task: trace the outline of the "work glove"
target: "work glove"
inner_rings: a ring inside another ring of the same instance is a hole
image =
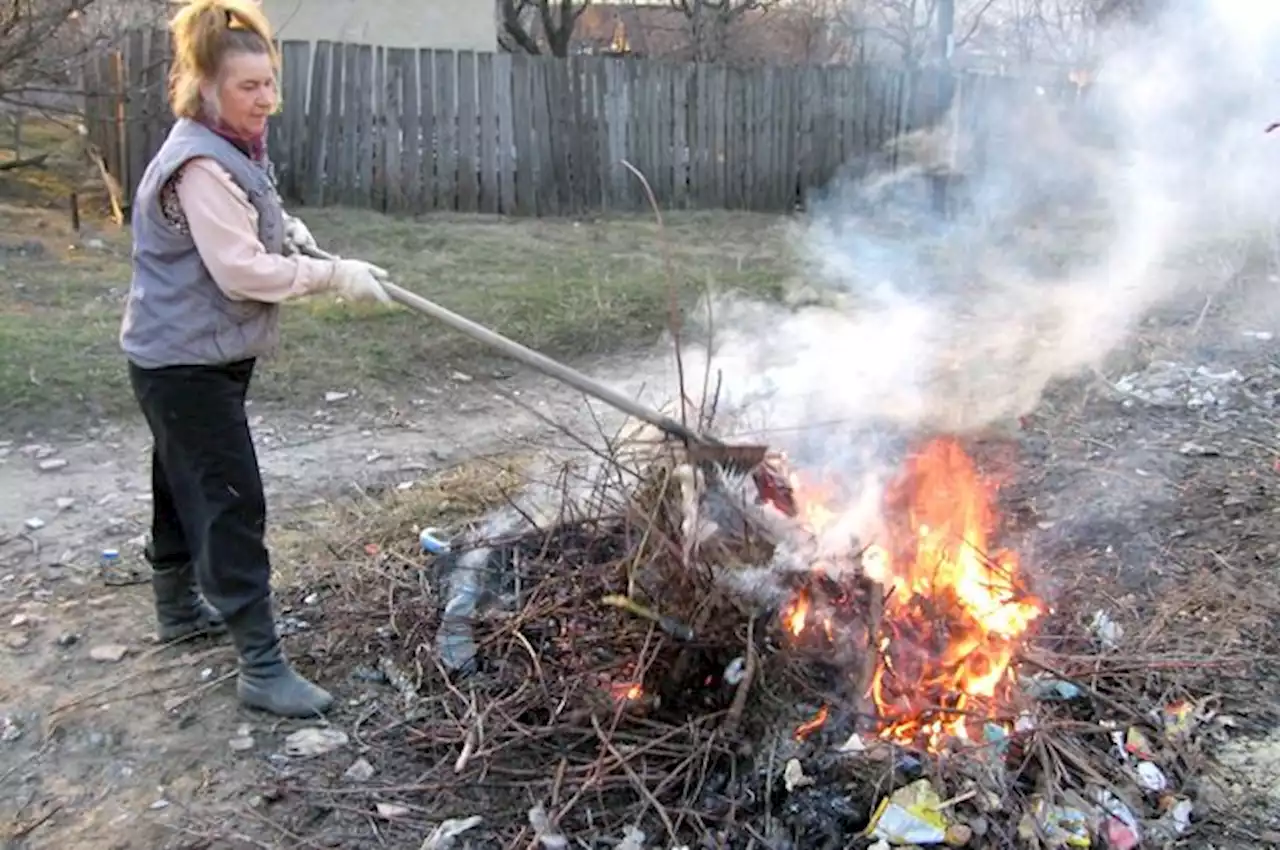
[[[284,216],[284,245],[287,253],[296,254],[307,254],[311,251],[319,248],[309,229],[301,219],[285,214]]]
[[[386,304],[392,301],[381,283],[389,280],[388,271],[360,260],[340,259],[335,261],[335,267],[331,282],[331,288],[340,296],[352,301],[376,301]]]

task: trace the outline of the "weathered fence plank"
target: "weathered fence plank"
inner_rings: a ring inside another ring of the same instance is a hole
[[[282,112],[276,123],[284,137],[285,154],[278,166],[278,176],[283,194],[300,198],[303,194],[303,179],[308,167],[307,160],[306,135],[308,108],[308,79],[311,63],[311,45],[307,42],[289,42],[281,45],[282,65],[281,95],[283,99]],[[272,130],[272,150],[279,150]]]
[[[435,126],[436,130],[435,147],[437,184],[435,205],[437,209],[452,210],[457,208],[458,160],[458,143],[456,61],[455,55],[449,52],[434,52],[435,80]]]
[[[416,213],[420,211],[422,192],[422,147],[420,109],[421,83],[419,77],[419,66],[416,51],[406,50],[400,53],[401,81],[400,92],[402,113],[400,121],[402,140],[400,180],[404,211]]]
[[[535,201],[535,215],[554,215],[560,212],[555,181],[553,158],[550,138],[552,119],[547,80],[550,63],[539,58],[531,63],[531,97],[533,138],[531,167],[534,171]]]
[[[421,148],[421,180],[420,193],[413,203],[414,213],[420,213],[437,209],[436,200],[436,141],[437,133],[435,115],[435,57],[430,51],[420,51],[418,59],[419,73],[419,127],[418,136]]]
[[[675,162],[674,184],[671,202],[676,208],[687,208],[689,204],[689,154],[691,142],[688,133],[689,127],[688,114],[691,107],[689,99],[690,68],[684,65],[673,68],[672,90],[673,104],[672,144],[674,148]]]
[[[622,163],[629,162],[642,172],[664,207],[723,208],[788,211],[812,189],[869,168],[898,167],[894,137],[950,119],[961,132],[972,132],[972,117],[999,100],[1011,109],[1022,88],[1003,79],[898,70],[879,66],[729,68],[725,66],[582,57],[571,59],[397,49],[319,41],[281,44],[283,111],[272,119],[271,152],[283,196],[312,205],[339,203],[399,213],[455,210],[510,215],[557,215],[648,207],[642,185]],[[138,30],[128,34],[122,49],[92,56],[86,64],[86,128],[107,169],[129,198],[172,121],[164,96],[170,48],[166,33]]]
[[[477,74],[476,54],[472,51],[461,51],[457,57],[457,152],[457,209],[462,212],[473,213],[479,209],[479,187],[477,179],[478,159],[478,119]]]
[[[300,166],[303,171],[297,190],[304,202],[310,205],[319,205],[325,202],[326,169],[331,168],[331,160],[326,161],[329,141],[334,131],[331,121],[326,119],[332,61],[332,43],[325,41],[316,42],[311,68],[310,85],[306,95],[306,139],[301,143],[304,154]]]
[[[385,123],[381,159],[381,183],[385,196],[385,210],[394,213],[402,212],[406,209],[404,173],[402,161],[405,148],[402,125],[404,113],[404,78],[405,50],[388,49],[385,56],[384,99],[384,119]]]
[[[592,207],[606,209],[610,206],[612,170],[614,164],[611,160],[609,104],[607,97],[607,60],[597,59],[588,63],[588,72],[590,79],[595,138],[595,151]]]
[[[341,102],[334,112],[341,115],[341,129],[339,141],[338,171],[333,175],[332,182],[337,184],[337,194],[341,204],[353,205],[357,203],[356,190],[358,175],[358,143],[360,124],[358,100],[362,97],[359,85],[359,45],[346,44],[343,48],[342,63],[343,84],[340,92]]]
[[[625,64],[612,62],[604,67],[605,85],[605,119],[607,126],[607,182],[609,197],[607,208],[617,209],[627,207],[627,187],[632,177],[621,163],[627,156],[627,124],[629,111],[628,92],[625,83]]]
[[[573,186],[570,171],[573,125],[567,105],[570,99],[568,63],[552,60],[542,62],[545,74],[549,120],[548,129],[548,148],[550,152],[550,172],[554,186],[555,208],[560,214],[572,214],[574,210]]]
[[[378,173],[377,151],[382,133],[381,109],[385,94],[382,82],[382,50],[362,45],[359,56],[360,70],[359,76],[361,97],[359,114],[360,122],[358,156],[360,185],[357,195],[357,206],[364,208],[381,209],[385,203],[385,196],[378,185]]]
[[[143,83],[144,74],[150,58],[147,50],[149,33],[142,31],[133,31],[127,39],[125,51],[127,128],[124,151],[127,161],[125,173],[121,180],[127,194],[132,197],[147,163],[148,153],[146,136],[147,120]]]
[[[497,151],[498,137],[496,108],[497,100],[493,54],[478,54],[477,59],[477,87],[479,111],[479,211],[488,214],[498,213],[500,204],[497,164]]]
[[[498,211],[508,214],[516,212],[516,174],[517,168],[515,118],[513,99],[513,73],[511,55],[499,54],[494,57],[494,102],[498,126],[497,155],[496,160],[498,172],[497,180],[499,195]]]
[[[532,86],[533,72],[531,59],[523,55],[512,56],[512,89],[514,141],[514,156],[516,160],[515,187],[515,211],[519,216],[537,215],[535,169],[536,153],[534,148]]]

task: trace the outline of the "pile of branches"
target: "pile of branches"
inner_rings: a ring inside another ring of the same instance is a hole
[[[1212,780],[1210,752],[1240,723],[1240,697],[1213,690],[1226,678],[1254,675],[1267,654],[1241,652],[1241,644],[1264,633],[1280,605],[1250,594],[1220,602],[1234,612],[1235,639],[1205,638],[1208,599],[1222,599],[1222,586],[1185,582],[1152,610],[1108,617],[1104,587],[1083,582],[1061,590],[1056,611],[1018,658],[1019,684],[1006,713],[975,718],[982,737],[930,751],[892,746],[867,727],[866,671],[848,658],[824,659],[791,650],[776,607],[739,592],[773,555],[774,541],[746,478],[695,468],[677,447],[646,442],[612,454],[588,487],[561,482],[558,514],[537,516],[514,503],[499,514],[518,529],[495,535],[493,522],[457,536],[449,553],[428,556],[402,543],[369,550],[388,570],[383,594],[348,601],[348,632],[399,693],[396,706],[373,706],[357,722],[358,743],[410,753],[416,776],[386,789],[333,792],[393,797],[406,807],[392,828],[466,833],[485,847],[847,847],[887,843],[987,847],[1139,846],[1175,843],[1213,813],[1206,787]],[[689,524],[690,515],[711,511],[708,493],[720,498],[719,533],[710,537]],[[375,632],[361,631],[373,604],[391,618]],[[869,642],[878,638],[877,622],[862,623]],[[741,525],[724,520],[731,505]]]
[[[383,674],[399,689],[404,722],[395,724],[431,770],[414,785],[437,817],[464,818],[482,809],[487,833],[504,846],[524,846],[538,834],[553,836],[619,838],[640,824],[656,839],[678,846],[696,835],[740,833],[734,810],[740,799],[763,792],[767,784],[746,743],[798,709],[792,695],[782,697],[765,687],[786,664],[777,639],[777,611],[748,603],[726,589],[720,571],[769,560],[769,541],[750,534],[709,542],[696,555],[683,543],[691,480],[705,474],[689,465],[680,448],[635,435],[597,467],[591,482],[557,481],[557,513],[539,518],[517,503],[497,513],[506,520],[455,536],[448,554],[429,556],[395,544],[378,548],[378,558],[400,570],[409,562],[425,581],[398,583],[390,598],[391,628],[367,636],[361,655],[376,654]],[[724,481],[721,496],[750,491],[749,477]],[[354,625],[364,615],[350,610],[333,614]],[[519,528],[495,535],[494,526]]]

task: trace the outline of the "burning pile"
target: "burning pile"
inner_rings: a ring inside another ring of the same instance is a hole
[[[846,848],[852,835],[899,845],[1090,847],[1133,848],[1141,835],[1175,838],[1190,828],[1188,778],[1203,766],[1202,748],[1224,730],[1219,710],[1178,679],[1115,653],[1117,625],[1080,612],[1065,616],[1034,595],[1018,555],[995,546],[1002,530],[993,489],[959,441],[945,436],[921,442],[882,488],[842,499],[838,482],[815,483],[776,456],[747,476],[701,465],[676,446],[635,436],[574,495],[562,486],[556,514],[515,505],[456,535],[444,554],[375,549],[394,576],[349,619],[367,625],[375,612],[392,611],[391,622],[358,638],[399,692],[405,717],[383,724],[397,754],[419,753],[411,786],[434,815],[479,831],[481,808],[492,846],[651,846]],[[405,582],[404,563],[418,567],[418,578]]]
[[[786,631],[802,646],[826,648],[841,641],[861,642],[870,656],[856,696],[873,706],[874,733],[887,741],[935,752],[952,742],[981,740],[981,726],[1000,717],[1015,684],[1012,663],[1028,628],[1044,613],[1043,605],[1023,588],[1016,554],[988,547],[996,526],[992,489],[980,479],[973,463],[955,439],[935,439],[910,457],[902,474],[888,487],[880,521],[881,537],[860,550],[860,574],[866,591],[856,595],[841,588],[833,595],[818,588],[831,585],[823,573],[826,564],[815,565],[816,581],[800,590],[782,614]],[[796,499],[805,528],[818,536],[837,522],[838,515],[814,492],[800,485]],[[836,624],[848,621],[846,608],[859,598],[867,603],[862,635]],[[852,654],[835,647],[838,655]]]

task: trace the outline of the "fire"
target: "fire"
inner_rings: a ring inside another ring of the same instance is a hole
[[[798,473],[794,472],[788,477],[794,494],[803,494],[803,501],[797,500],[797,508],[807,529],[816,534],[823,531],[839,518],[838,514],[827,505],[834,495],[834,488],[827,484],[818,484],[807,480]]]
[[[639,684],[626,682],[617,682],[610,684],[609,688],[612,698],[617,702],[632,702],[639,701],[644,695],[643,687]]]
[[[873,669],[861,697],[875,706],[879,736],[897,743],[936,749],[950,739],[972,740],[967,722],[971,717],[990,718],[1013,680],[1012,664],[1020,639],[1044,609],[1041,603],[1020,589],[1018,556],[1008,551],[991,551],[988,545],[996,527],[993,489],[981,479],[971,459],[955,440],[942,438],[929,442],[908,461],[902,474],[887,488],[881,511],[882,536],[861,554],[861,575],[871,583],[869,598],[883,599],[883,608],[871,623],[874,633],[866,641],[875,655]],[[801,589],[784,612],[782,626],[798,640],[820,625],[827,638],[837,637],[829,616],[816,610],[809,592]],[[839,517],[814,490],[795,486],[799,517],[815,535]]]
[[[810,597],[808,592],[802,589],[783,614],[783,624],[785,628],[791,635],[798,637],[803,634],[807,623],[810,606]]]
[[[810,734],[823,726],[828,718],[829,710],[827,706],[822,706],[813,718],[799,725],[795,731],[794,738],[799,741],[807,738]]]

